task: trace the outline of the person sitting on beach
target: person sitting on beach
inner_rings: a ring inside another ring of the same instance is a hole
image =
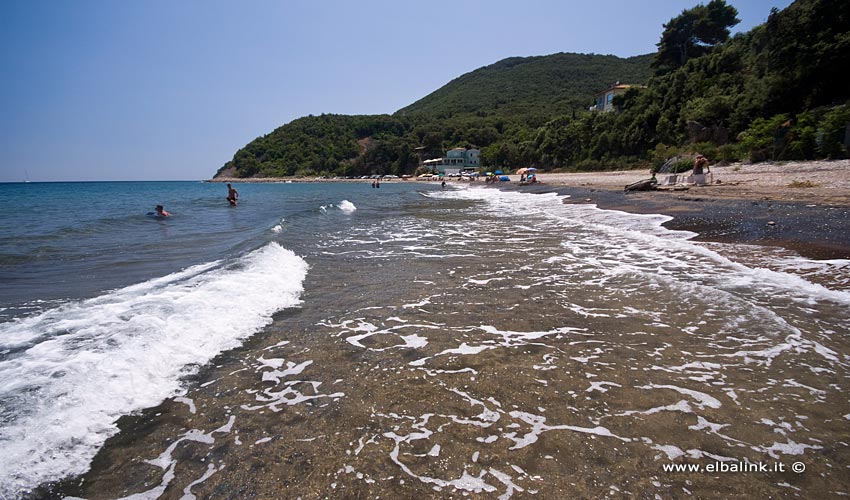
[[[709,172],[708,163],[709,163],[707,158],[700,154],[698,154],[695,159],[693,170],[693,175],[701,175]]]
[[[238,194],[237,190],[232,187],[230,183],[228,183],[227,185],[228,191],[227,199],[232,207],[237,205],[238,198]]]
[[[169,217],[171,214],[169,212],[165,211],[163,205],[156,205],[155,209],[156,211],[156,215],[160,217]]]

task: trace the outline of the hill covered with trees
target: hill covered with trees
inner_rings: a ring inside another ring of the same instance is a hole
[[[645,82],[652,76],[651,55],[623,59],[613,56],[560,53],[547,56],[507,59],[465,74],[429,95],[392,115],[324,115],[299,118],[246,145],[218,172],[239,177],[306,175],[361,175],[369,173],[411,173],[418,165],[416,147],[425,146],[425,158],[441,156],[446,150],[459,145],[486,147],[508,137],[526,137],[554,117],[577,110],[586,110],[592,103],[594,93],[604,90],[618,79],[633,82]]]
[[[397,112],[398,116],[418,116],[434,118],[447,118],[458,115],[474,115],[479,117],[498,116],[504,118],[545,118],[579,109],[587,109],[590,105],[594,94],[603,90],[616,81],[627,83],[646,83],[652,75],[650,65],[653,59],[652,54],[623,59],[610,55],[560,53],[548,56],[508,58],[459,77],[436,91]]]
[[[483,164],[511,169],[531,165],[544,169],[598,169],[644,166],[681,152],[699,151],[715,160],[809,159],[847,157],[850,144],[850,88],[843,79],[844,68],[850,67],[850,3],[845,0],[797,0],[782,11],[772,10],[766,23],[730,39],[728,29],[737,23],[737,11],[723,0],[713,0],[682,12],[663,26],[657,53],[625,59],[613,56],[569,54],[506,59],[464,75],[392,115],[329,115],[302,117],[244,146],[217,174],[237,177],[307,175],[360,175],[370,173],[413,173],[418,164],[416,147],[424,147],[425,158],[439,156],[447,149],[460,146],[481,148]],[[588,112],[594,94],[616,82],[646,84],[615,98],[615,112]]]

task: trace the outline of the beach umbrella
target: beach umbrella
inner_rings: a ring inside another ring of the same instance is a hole
[[[486,172],[485,174],[486,176],[490,176],[493,175],[493,172]]]
[[[530,167],[526,169],[529,172],[533,172],[537,170],[537,169],[533,167]]]
[[[516,174],[521,175],[533,169],[527,168],[521,168],[516,171]]]
[[[495,173],[497,175],[502,175],[503,173],[503,171],[501,170],[496,170]]]

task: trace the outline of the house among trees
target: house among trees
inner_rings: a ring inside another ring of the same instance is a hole
[[[608,89],[599,93],[594,96],[596,101],[595,105],[588,108],[592,111],[602,111],[606,112],[614,110],[613,101],[614,96],[622,94],[635,85],[625,84],[621,84],[617,82]]]
[[[436,159],[426,160],[422,164],[432,172],[447,174],[457,174],[463,171],[469,171],[474,172],[478,170],[480,166],[480,159],[479,161],[480,149],[455,148],[448,151],[445,157]]]

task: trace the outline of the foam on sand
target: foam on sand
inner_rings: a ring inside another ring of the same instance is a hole
[[[271,243],[232,262],[215,262],[192,267],[178,273],[114,291],[89,300],[71,303],[29,318],[0,325],[0,348],[8,354],[0,364],[0,400],[5,408],[0,436],[0,445],[4,451],[4,466],[0,472],[0,498],[20,494],[41,483],[85,472],[92,458],[107,438],[117,433],[116,420],[123,415],[159,404],[165,398],[182,394],[180,379],[225,350],[232,349],[269,323],[274,312],[298,305],[308,267],[305,261],[276,243]]]

